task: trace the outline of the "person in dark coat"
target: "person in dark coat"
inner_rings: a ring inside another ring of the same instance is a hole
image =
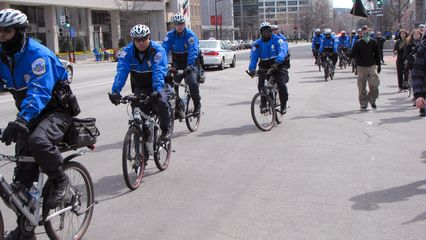
[[[395,43],[394,48],[394,57],[397,57],[396,63],[397,71],[399,92],[401,92],[405,90],[407,90],[407,86],[403,85],[405,84],[403,83],[408,81],[408,69],[405,68],[405,64],[404,49],[407,43],[408,32],[404,29],[401,29],[399,32],[398,39]]]

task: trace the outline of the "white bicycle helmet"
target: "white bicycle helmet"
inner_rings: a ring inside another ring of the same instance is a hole
[[[272,25],[268,22],[262,22],[259,26],[259,30],[262,30],[264,28],[268,28],[272,29]]]
[[[134,38],[143,38],[149,35],[150,33],[150,29],[145,25],[140,24],[133,26],[130,32],[131,37]]]
[[[315,29],[315,33],[320,33],[322,31],[319,29]]]
[[[176,24],[182,23],[186,23],[184,22],[186,21],[185,16],[181,15],[183,14],[177,13],[172,17],[172,22]]]
[[[278,26],[276,25],[271,25],[272,30],[278,30]]]
[[[28,24],[27,17],[25,14],[18,10],[12,9],[4,9],[0,11],[0,27],[7,27],[24,28],[28,27]]]
[[[327,28],[325,29],[324,30],[324,35],[331,34],[332,33],[331,29]]]
[[[341,34],[346,34],[346,31],[341,31]]]

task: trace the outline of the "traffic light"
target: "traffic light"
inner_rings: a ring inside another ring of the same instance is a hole
[[[64,35],[63,28],[61,27],[59,27],[58,31],[59,29],[59,37],[64,37]]]
[[[384,0],[377,0],[377,4],[378,6],[382,6],[384,2]]]
[[[68,15],[66,15],[65,18],[65,26],[68,28],[70,28],[71,24],[70,23],[70,19]]]

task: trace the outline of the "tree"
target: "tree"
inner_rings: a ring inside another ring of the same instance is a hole
[[[330,26],[331,22],[330,11],[331,7],[328,0],[316,0],[311,2],[309,6],[306,11],[299,12],[299,17],[298,21],[300,25],[300,30],[307,36],[309,41],[312,35],[312,31],[316,28],[322,29]]]
[[[140,14],[140,11],[142,11],[144,7],[145,3],[145,1],[134,1],[128,0],[130,1],[122,0],[115,0],[115,2],[120,12],[120,21],[122,36],[123,36],[128,40],[130,40],[130,37],[128,33],[129,33],[131,28],[138,23],[140,23],[140,18],[142,14]]]
[[[411,0],[389,0],[384,2],[384,6],[387,10],[388,11],[384,13],[387,14],[389,14],[394,17],[394,19],[398,25],[398,29],[402,27],[402,19],[405,13],[405,11],[409,9]]]

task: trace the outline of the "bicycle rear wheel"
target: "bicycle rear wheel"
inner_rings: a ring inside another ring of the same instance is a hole
[[[194,115],[194,104],[192,99],[189,95],[186,102],[185,120],[188,130],[192,132],[197,131],[198,128],[200,123],[201,113],[199,113],[196,115]]]
[[[73,239],[81,239],[87,230],[91,221],[94,209],[94,189],[92,181],[88,171],[82,164],[78,162],[70,161],[63,166],[64,171],[67,175],[70,181],[70,188],[65,200],[62,204],[55,209],[50,209],[47,205],[47,201],[44,201],[43,208],[43,220],[51,214],[67,207],[71,207],[71,210],[65,212],[45,222],[44,225],[46,232],[50,239],[58,240]],[[52,185],[50,181],[48,181],[45,187],[47,187],[46,191],[50,194],[53,190]]]
[[[122,157],[122,166],[125,182],[128,188],[132,190],[136,190],[140,185],[144,174],[145,164],[146,159],[145,158],[144,150],[142,140],[142,133],[140,129],[135,126],[131,126],[127,132],[124,139]]]
[[[275,109],[275,105],[271,97],[269,96],[265,96],[260,92],[253,97],[251,104],[251,112],[252,118],[255,124],[260,130],[264,131],[268,131],[272,129],[274,127],[275,123],[276,112]],[[265,103],[263,106],[261,103],[261,98],[265,97]]]

